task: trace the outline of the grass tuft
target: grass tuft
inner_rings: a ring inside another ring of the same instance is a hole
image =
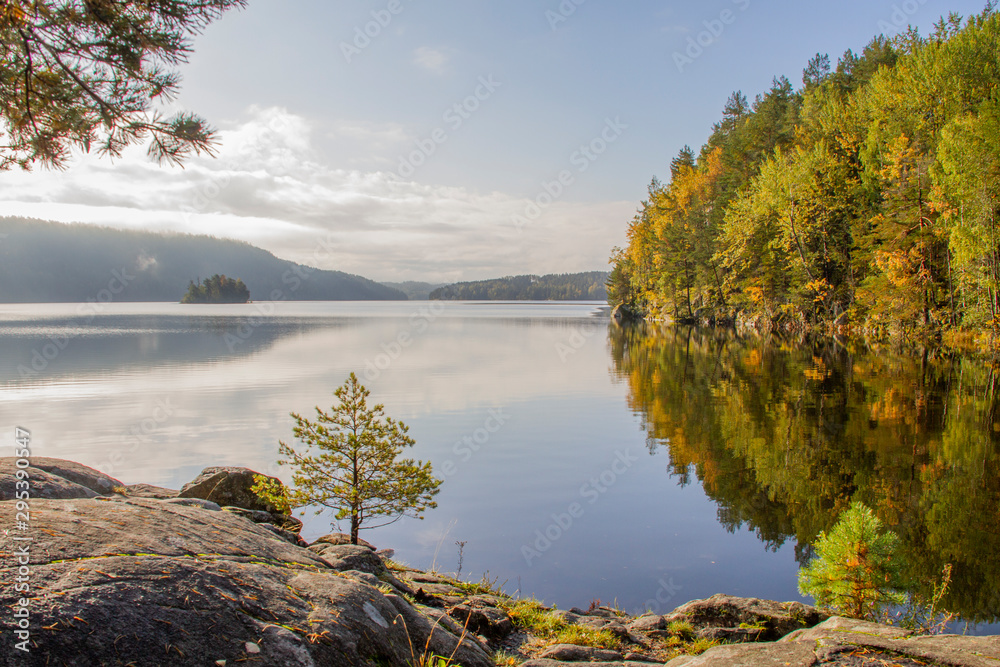
[[[602,630],[576,625],[568,625],[556,632],[553,637],[556,644],[569,644],[608,649],[617,649],[622,647],[620,640],[608,630]]]
[[[697,639],[690,643],[686,649],[685,652],[691,655],[699,655],[712,648],[720,644],[719,640],[701,638],[703,639]]]
[[[694,627],[688,621],[671,621],[667,627],[667,631],[672,635],[685,640],[693,639],[695,632]]]
[[[506,601],[502,605],[503,609],[507,612],[515,626],[546,639],[567,625],[560,617],[554,615],[537,600],[532,598]]]
[[[502,584],[498,583],[499,577],[490,579],[488,570],[479,582],[467,582],[456,580],[455,583],[456,587],[471,595],[490,595],[498,597],[508,597],[503,589],[506,581]]]
[[[516,655],[510,654],[503,650],[499,650],[493,655],[494,664],[498,667],[517,667],[525,661]]]

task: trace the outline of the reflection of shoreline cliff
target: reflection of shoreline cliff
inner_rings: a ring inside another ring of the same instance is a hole
[[[631,407],[644,416],[651,446],[668,448],[672,472],[686,482],[692,471],[718,505],[720,522],[732,529],[748,524],[769,548],[795,538],[800,560],[808,555],[808,546],[854,498],[867,503],[902,537],[910,575],[929,586],[946,562],[955,565],[953,585],[945,605],[976,621],[1000,618],[1000,569],[995,556],[1000,550],[1000,436],[994,427],[999,409],[996,370],[980,360],[952,355],[875,353],[859,345],[840,345],[828,339],[799,343],[777,338],[741,337],[727,332],[641,326],[612,330],[611,345],[616,374],[629,382]]]
[[[266,251],[246,243],[204,236],[128,231],[85,225],[72,225],[15,218],[0,218],[0,234],[6,235],[0,245],[0,303],[72,303],[95,302],[178,302],[185,293],[192,278],[223,274],[242,278],[256,300],[308,301],[327,300],[406,300],[406,294],[365,278],[336,271],[321,270],[280,259]]]

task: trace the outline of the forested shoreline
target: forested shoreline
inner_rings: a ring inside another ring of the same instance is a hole
[[[437,288],[428,295],[431,300],[445,300],[566,301],[593,300],[604,301],[607,297],[606,282],[608,278],[608,273],[598,271],[570,274],[528,275],[510,276],[489,280],[458,283]]]
[[[798,91],[786,77],[776,77],[770,90],[750,103],[742,92],[733,93],[706,144],[697,152],[686,146],[671,162],[669,183],[651,182],[649,196],[629,226],[627,247],[615,249],[608,286],[610,305],[626,304],[650,318],[687,322],[745,323],[766,329],[853,327],[871,334],[903,333],[992,332],[1000,328],[1000,241],[997,234],[1000,188],[1000,21],[991,4],[980,14],[967,20],[954,14],[940,20],[927,38],[912,29],[895,37],[876,36],[859,55],[848,50],[833,68],[829,56],[818,53],[807,65]]]

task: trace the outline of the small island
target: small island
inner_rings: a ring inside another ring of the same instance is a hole
[[[244,304],[250,302],[250,291],[241,279],[228,278],[224,275],[215,274],[210,278],[206,279],[199,284],[194,281],[190,281],[187,292],[181,300],[181,304]]]

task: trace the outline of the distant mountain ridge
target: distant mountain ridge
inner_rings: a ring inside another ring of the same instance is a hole
[[[447,283],[430,283],[418,281],[407,281],[403,282],[383,282],[382,284],[404,292],[410,300],[428,300],[431,292],[440,287],[444,287]]]
[[[606,282],[610,273],[601,271],[568,274],[530,275],[511,276],[489,280],[458,283],[439,288],[430,293],[430,300],[494,300],[517,301],[522,300],[545,301],[602,301],[607,299]]]
[[[276,257],[271,253],[244,242],[205,236],[125,230],[82,224],[67,224],[22,218],[0,217],[0,303],[65,303],[108,300],[119,302],[180,302],[192,280],[200,281],[217,273],[244,280],[254,300],[291,300],[306,301],[329,300],[408,300],[404,293],[360,276],[310,267]]]

